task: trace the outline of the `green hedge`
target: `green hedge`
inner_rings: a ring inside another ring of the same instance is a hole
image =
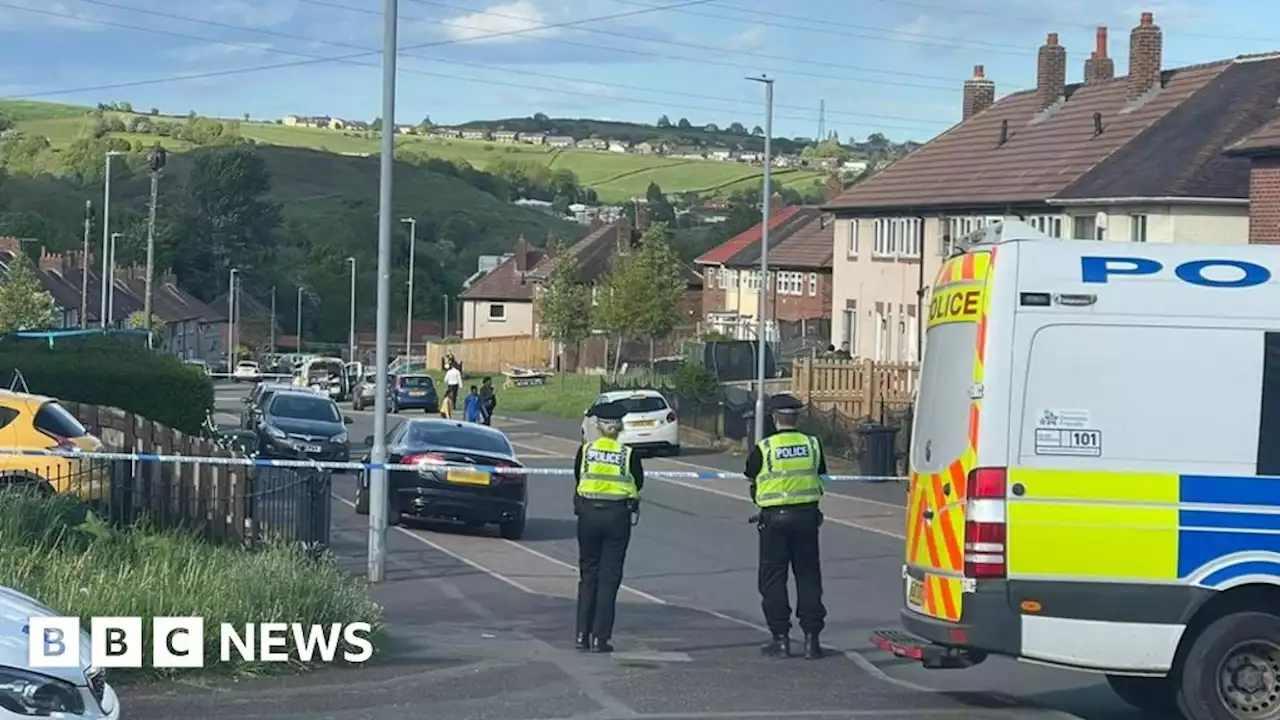
[[[31,392],[70,402],[116,407],[187,433],[198,433],[214,403],[213,384],[199,369],[185,364],[175,357],[110,341],[99,341],[50,348],[34,343],[0,344],[0,376],[6,388],[15,369],[20,370]]]

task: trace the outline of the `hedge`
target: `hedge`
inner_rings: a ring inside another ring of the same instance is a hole
[[[106,340],[62,345],[52,348],[35,343],[0,343],[0,377],[8,381],[15,369],[21,372],[31,393],[53,397],[69,402],[115,407],[187,433],[198,433],[214,403],[213,383],[199,369],[184,363],[172,356],[116,342]]]

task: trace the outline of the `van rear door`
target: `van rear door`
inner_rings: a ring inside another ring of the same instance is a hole
[[[912,435],[907,522],[906,564],[907,577],[906,600],[909,610],[937,619],[955,622],[961,618],[964,550],[966,480],[976,461],[978,402],[970,392],[982,379],[982,351],[986,333],[986,291],[996,248],[986,248],[949,259],[942,267],[932,289],[926,333],[926,341]]]

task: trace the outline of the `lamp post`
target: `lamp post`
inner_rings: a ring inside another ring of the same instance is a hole
[[[303,317],[303,287],[299,286],[297,290],[296,334],[296,351],[302,354],[302,339]]]
[[[409,226],[409,265],[408,274],[406,336],[405,352],[407,361],[411,358],[412,354],[413,293],[416,247],[416,218],[404,218],[400,221]]]
[[[442,339],[447,340],[449,336],[450,308],[450,296],[447,294],[443,294],[443,308],[444,318],[442,332]]]
[[[108,323],[114,320],[114,301],[116,293],[114,284],[116,264],[116,248],[118,239],[122,237],[122,233],[111,233],[108,251],[108,268],[107,279],[105,285],[108,289],[107,313],[105,317]]]
[[[762,212],[762,224],[758,297],[757,366],[756,370],[757,380],[754,424],[755,442],[763,440],[765,424],[765,380],[766,368],[765,355],[766,345],[767,311],[769,230],[771,222],[771,144],[774,80],[765,76],[747,79],[765,85],[764,159]]]
[[[89,328],[87,312],[88,308],[89,263],[92,227],[94,216],[94,208],[91,200],[86,200],[83,235],[83,247],[81,261],[81,279],[79,317],[81,330]]]
[[[106,151],[105,156],[105,168],[104,185],[102,239],[103,271],[100,277],[102,288],[100,310],[100,327],[105,328],[107,324],[108,312],[108,302],[107,277],[109,272],[110,215],[111,181],[112,159],[123,154],[119,151]]]
[[[146,246],[146,257],[144,301],[144,326],[147,332],[148,346],[152,344],[153,283],[155,252],[154,242],[158,196],[158,184],[161,171],[166,163],[166,151],[161,147],[157,147],[152,150],[149,164],[151,175],[149,209]]]
[[[233,267],[229,272],[228,303],[228,365],[233,371],[236,361],[236,353],[237,349],[236,338],[236,294],[238,269]]]
[[[356,319],[356,259],[353,257],[347,257],[350,268],[349,324],[349,337],[348,362],[355,362],[356,342],[356,331],[355,327]]]
[[[271,290],[270,305],[270,353],[277,353],[276,338],[276,320],[277,316],[276,301],[276,286],[272,286]]]

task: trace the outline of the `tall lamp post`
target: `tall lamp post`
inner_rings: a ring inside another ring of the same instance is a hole
[[[166,163],[166,151],[157,145],[151,152],[149,165],[151,177],[148,223],[147,229],[144,304],[144,321],[148,339],[148,347],[152,344],[153,282],[155,255],[155,232],[159,179],[161,171]]]
[[[302,339],[303,317],[303,302],[304,288],[299,286],[297,290],[296,332],[296,351],[302,354]]]
[[[107,279],[110,269],[109,263],[110,225],[110,212],[112,165],[112,159],[123,154],[119,151],[106,151],[105,156],[105,165],[102,233],[102,258],[103,266],[100,278],[102,288],[100,310],[100,327],[107,328],[108,308],[108,290]]]
[[[231,268],[229,272],[228,303],[228,365],[231,370],[235,368],[237,350],[236,335],[236,316],[237,306],[236,297],[238,268]]]
[[[116,272],[116,253],[117,241],[122,237],[122,233],[115,232],[110,234],[110,239],[108,251],[108,271],[105,285],[108,289],[108,294],[107,313],[105,317],[108,323],[114,321],[114,302],[116,294],[116,290],[114,284]]]
[[[760,261],[760,280],[758,292],[757,366],[756,371],[757,381],[754,424],[755,442],[763,440],[765,424],[765,387],[766,363],[765,358],[767,331],[767,311],[769,230],[771,222],[771,144],[774,80],[763,75],[757,78],[746,79],[763,84],[765,89],[764,164],[763,176],[762,227]]]
[[[350,267],[349,323],[349,337],[348,362],[355,362],[356,342],[356,331],[355,327],[356,319],[356,259],[348,256],[347,261]]]
[[[412,357],[413,291],[415,267],[416,243],[416,218],[404,218],[400,221],[409,226],[409,257],[407,301],[406,338],[405,350],[406,362]]]
[[[92,200],[86,200],[83,235],[83,247],[81,261],[81,276],[79,317],[81,330],[89,328],[88,319],[89,260],[91,249],[91,238],[92,226],[95,214]]]

